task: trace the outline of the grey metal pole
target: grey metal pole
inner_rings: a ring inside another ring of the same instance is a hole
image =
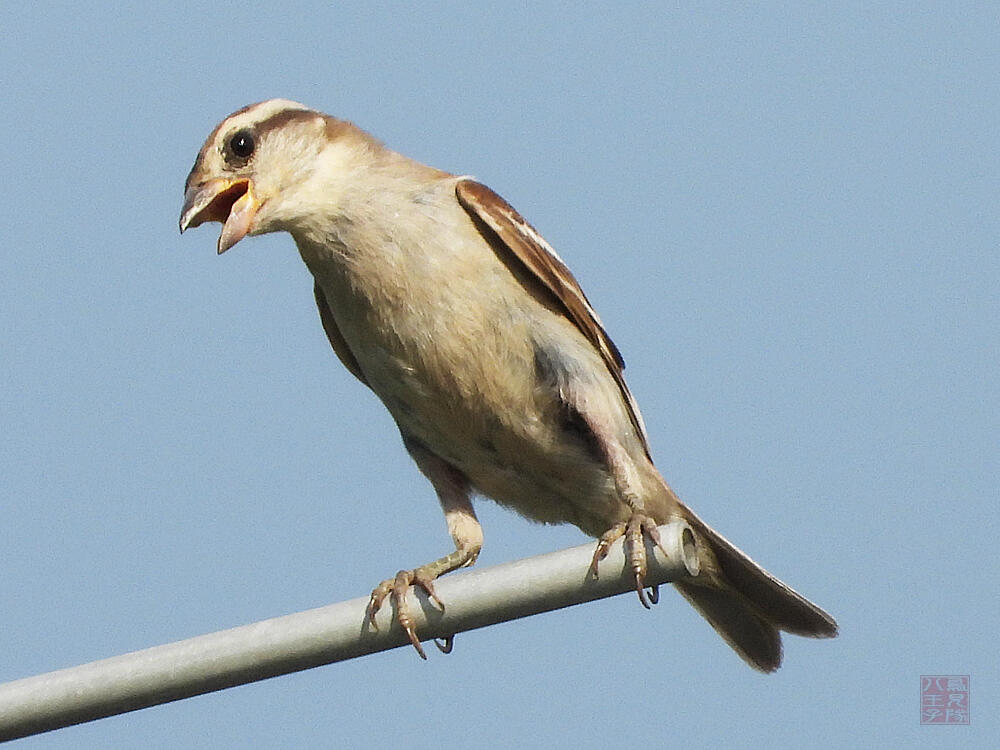
[[[409,644],[408,639],[393,617],[392,607],[386,604],[376,617],[377,632],[364,624],[367,601],[364,597],[23,679],[0,685],[0,741],[5,741]],[[409,594],[417,631],[423,639],[437,638],[634,590],[634,586],[619,542],[612,546],[595,579],[589,572],[593,543],[483,569],[452,574],[436,582],[436,589],[447,608],[442,613],[422,594]],[[649,562],[647,584],[652,586],[697,574],[698,562],[694,535],[684,522],[673,522],[658,529],[668,558],[647,543]]]

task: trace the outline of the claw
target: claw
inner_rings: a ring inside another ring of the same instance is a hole
[[[454,644],[454,635],[450,635],[442,638],[435,638],[434,643],[442,653],[447,654],[452,652]]]
[[[654,544],[658,547],[665,557],[669,557],[669,554],[662,543],[658,528],[653,520],[648,518],[643,518],[641,522],[642,526],[642,529]]]
[[[443,613],[445,609],[445,606],[442,600],[437,596],[436,591],[433,585],[433,580],[420,575],[414,572],[413,579],[413,585],[418,585],[424,590],[430,600],[436,604]]]
[[[644,594],[644,578],[646,570],[646,557],[643,542],[641,521],[636,523],[636,515],[629,519],[625,532],[625,552],[629,565],[633,572],[636,592],[643,607],[649,610],[650,606]]]
[[[601,543],[598,543],[593,556],[590,567],[590,572],[596,580],[599,577],[598,572],[598,568],[599,562],[607,555],[607,547]]]
[[[637,591],[641,604],[647,609],[651,609],[651,606],[659,603],[659,586],[655,585],[646,589],[642,581],[637,579]]]
[[[644,608],[651,609],[651,606],[646,597],[643,579],[641,575],[637,572],[635,576],[636,589],[640,602]]]
[[[598,571],[599,562],[607,556],[607,545],[603,544],[603,542],[599,542],[595,550],[590,567],[590,572],[596,580],[599,576]]]
[[[377,633],[379,629],[376,620],[376,615],[387,598],[391,599],[395,606],[397,621],[406,633],[409,640],[421,658],[426,660],[427,656],[416,633],[415,626],[406,597],[410,586],[420,587],[443,613],[445,606],[443,602],[438,596],[433,584],[433,579],[424,574],[419,570],[400,570],[394,578],[383,581],[372,591],[366,611],[366,621]],[[437,645],[445,654],[451,650],[451,642],[452,636],[445,640],[445,646]]]
[[[422,659],[428,659],[415,632],[415,625],[411,616],[409,607],[406,601],[406,596],[411,585],[416,583],[426,590],[430,582],[422,580],[411,571],[398,571],[391,584],[391,595],[396,607],[396,617],[399,624],[405,631],[410,641]]]
[[[379,629],[375,618],[377,613],[380,609],[386,597],[392,590],[392,586],[394,581],[391,579],[383,582],[373,590],[366,611],[366,620],[376,633]]]
[[[600,537],[591,563],[590,570],[596,579],[598,575],[598,563],[607,555],[610,545],[620,538],[624,537],[626,559],[634,577],[635,588],[641,604],[648,609],[659,601],[658,586],[651,587],[647,596],[644,579],[647,568],[647,559],[644,540],[645,536],[658,547],[666,557],[668,554],[662,543],[655,521],[647,515],[636,512],[626,522],[617,524]]]
[[[481,534],[468,541],[456,536],[456,550],[448,555],[418,568],[399,571],[394,578],[383,581],[372,592],[366,612],[366,621],[377,632],[376,615],[387,597],[395,607],[395,618],[422,659],[427,658],[416,632],[415,624],[407,598],[410,587],[423,589],[428,599],[443,613],[446,605],[437,594],[434,583],[438,577],[457,568],[472,564],[481,549]],[[452,637],[448,637],[438,647],[447,653],[452,648]],[[471,513],[471,506],[466,510]],[[480,529],[475,523],[475,530]]]
[[[618,539],[624,535],[627,527],[625,523],[618,523],[606,532],[600,538],[591,563],[590,569],[595,579],[598,578],[598,563],[605,558],[611,545]]]
[[[425,652],[418,638],[417,637],[413,623],[408,620],[404,625],[402,618],[400,618],[400,623],[406,632],[410,641],[422,659],[426,661],[427,657]]]

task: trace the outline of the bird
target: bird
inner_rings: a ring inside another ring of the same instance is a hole
[[[186,180],[179,231],[215,221],[223,224],[216,248],[220,255],[248,236],[287,231],[312,275],[320,322],[333,350],[346,369],[379,398],[398,426],[404,447],[437,494],[455,549],[441,558],[386,579],[373,589],[366,612],[369,625],[387,599],[419,656],[426,658],[405,597],[412,585],[441,607],[433,582],[443,574],[475,563],[484,541],[472,500],[485,497],[543,525],[570,523],[597,540],[592,571],[612,542],[624,537],[626,556],[641,604],[645,605],[646,543],[659,544],[656,526],[681,519],[694,531],[700,572],[673,585],[750,666],[766,674],[782,664],[781,631],[819,639],[837,636],[838,624],[829,614],[766,571],[683,504],[655,467],[644,422],[624,377],[624,360],[572,272],[542,236],[504,199],[473,177],[449,173],[405,157],[352,123],[282,98],[245,106],[224,119],[207,137]]]

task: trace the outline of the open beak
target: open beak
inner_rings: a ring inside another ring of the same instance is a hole
[[[186,190],[179,225],[181,232],[211,221],[218,221],[224,225],[218,241],[218,253],[221,254],[233,246],[251,231],[253,221],[261,205],[254,195],[252,182],[248,178],[232,179],[215,178],[202,183],[189,186]]]

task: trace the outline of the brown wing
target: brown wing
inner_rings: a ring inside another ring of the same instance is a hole
[[[314,287],[314,293],[317,304],[322,325],[329,341],[334,351],[340,360],[349,371],[365,385],[369,385],[359,366],[357,361],[340,332],[327,303],[323,292],[318,283]]]
[[[492,244],[508,252],[555,297],[565,314],[600,353],[619,387],[633,424],[649,455],[648,439],[638,407],[624,380],[624,361],[619,351],[606,332],[597,314],[569,269],[536,230],[511,206],[501,197],[484,185],[465,178],[456,184],[456,194],[461,204],[470,214],[488,227],[501,242]]]

